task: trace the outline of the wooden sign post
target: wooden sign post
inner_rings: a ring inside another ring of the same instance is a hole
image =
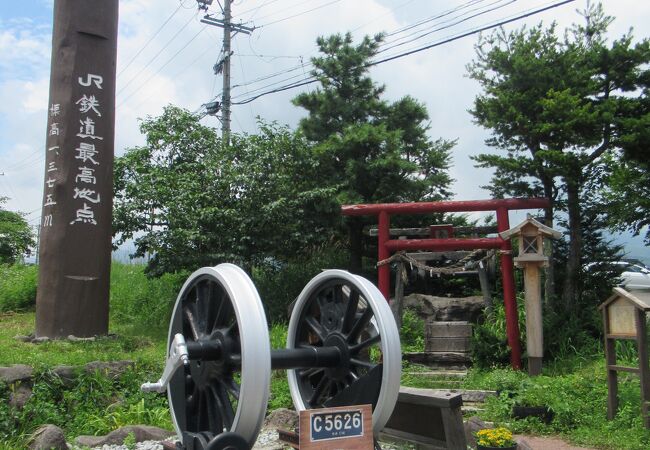
[[[608,408],[607,419],[612,420],[618,411],[618,371],[624,371],[638,374],[640,378],[642,416],[645,428],[650,428],[650,369],[648,359],[648,350],[646,316],[647,312],[650,311],[650,293],[642,291],[629,292],[622,288],[617,287],[613,290],[613,295],[598,307],[602,311],[605,337],[605,350],[607,369],[608,401]],[[639,367],[622,366],[617,364],[616,349],[616,340],[632,340],[636,342],[638,353]]]
[[[50,89],[46,138],[44,185],[39,253],[39,279],[36,303],[36,333],[37,337],[64,338],[70,335],[85,337],[108,333],[111,248],[112,194],[114,139],[116,59],[119,0],[55,0]]]
[[[308,410],[300,411],[299,434],[299,450],[372,450],[374,445],[372,421],[372,412],[371,405],[362,405],[358,406],[349,406]]]
[[[528,361],[528,370],[530,375],[540,375],[542,371],[543,351],[543,329],[540,267],[548,266],[548,259],[543,252],[543,240],[545,236],[557,239],[561,237],[561,233],[546,226],[536,220],[529,215],[525,221],[515,227],[500,233],[502,240],[519,237],[519,255],[513,259],[516,266],[524,269],[525,310],[526,314],[526,330]]]

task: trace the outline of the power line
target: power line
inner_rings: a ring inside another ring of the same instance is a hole
[[[294,4],[288,7],[283,9],[277,10],[274,12],[261,17],[257,18],[257,20],[261,20],[278,15],[286,11],[290,11],[297,7],[301,6],[301,5],[315,1],[316,0],[304,0],[302,1]],[[245,12],[243,12],[239,14],[245,14]]]
[[[260,82],[295,71],[302,69],[303,75],[306,75],[304,70],[314,65],[311,62],[306,65],[301,60],[301,65],[291,67],[274,73],[259,77],[246,83],[246,86]],[[440,18],[469,7],[477,3],[481,3],[487,0],[472,0],[454,8],[423,20],[414,25],[415,26]],[[299,77],[300,76],[295,76],[276,81],[256,89],[252,92],[260,91]],[[403,31],[407,31],[413,28],[413,26],[407,26],[392,32],[388,35],[396,35]],[[398,42],[399,38],[394,41],[380,44],[380,48],[379,53],[384,52],[381,48],[394,42]],[[233,87],[243,87],[243,84],[239,84]],[[420,37],[420,38],[430,34],[430,32]],[[235,97],[242,97],[244,94],[241,94]],[[499,3],[504,0],[498,0]]]
[[[417,36],[403,42],[396,43],[398,40],[405,39],[417,33],[412,33],[390,43],[386,43],[390,46],[382,49],[379,53],[381,53],[406,44],[416,41],[436,32],[447,29],[472,19],[497,10],[515,2],[517,0],[511,0],[504,4],[501,4],[461,19],[455,22],[436,28],[432,28],[425,32],[423,31]],[[500,3],[504,0],[498,0],[487,6],[489,6]],[[454,20],[463,17],[466,13],[449,20]],[[475,10],[467,11],[469,12],[477,11]],[[450,22],[448,21],[442,23]]]
[[[260,28],[268,26],[275,24],[306,14],[336,3],[340,2],[340,0],[334,0],[327,3],[311,9],[280,19],[261,25],[256,28]]]
[[[189,63],[182,66],[181,69],[169,76],[170,79],[175,79],[183,73],[192,67],[211,50],[213,49],[212,44],[208,47]],[[142,101],[136,105],[134,109],[138,109],[152,97],[159,93],[155,91],[148,96]]]
[[[142,52],[153,40],[160,32],[165,26],[176,14],[180,10],[183,5],[182,1],[177,8],[163,23],[158,29],[140,49],[126,65],[117,75],[117,78],[128,69],[128,68]]]
[[[269,0],[258,6],[259,7],[249,9],[238,13],[239,15],[243,15],[249,12],[253,11],[253,13],[246,21],[246,22],[250,22],[257,13],[260,10],[264,7],[279,1],[280,0]]]
[[[452,42],[457,40],[520,20],[564,5],[576,1],[574,0],[565,0],[560,2],[556,3],[521,14],[512,17],[504,20],[471,30],[461,34],[427,45],[384,58],[384,59],[369,62],[365,67],[375,66],[386,62],[391,61]],[[277,88],[257,95],[240,102],[233,102],[233,104],[239,105],[249,103],[263,96],[307,85],[318,81],[314,76],[310,78],[283,86]]]
[[[157,71],[152,74],[142,83],[125,99],[121,101],[118,107],[126,103],[132,97],[139,92],[140,88],[146,84],[150,80],[155,76],[174,59],[192,42],[208,27],[204,26],[182,47],[165,62]]]
[[[120,95],[134,80],[140,76],[140,75],[162,52],[166,50],[168,45],[175,40],[175,39],[189,24],[196,16],[195,14],[171,37],[162,47],[140,70],[137,74],[128,81],[117,93],[117,95]]]

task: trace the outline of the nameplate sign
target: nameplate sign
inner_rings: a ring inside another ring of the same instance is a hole
[[[341,449],[350,450],[372,450],[374,445],[372,423],[372,412],[371,405],[358,405],[341,407],[306,410],[300,412],[300,428],[299,438],[301,450],[337,450]]]

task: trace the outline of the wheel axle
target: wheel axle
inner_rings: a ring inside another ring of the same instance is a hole
[[[270,350],[267,324],[261,300],[250,278],[239,268],[231,264],[222,264],[216,267],[200,269],[192,274],[182,287],[173,310],[169,333],[167,361],[159,382],[142,384],[143,391],[167,392],[173,423],[182,446],[187,450],[210,450],[233,433],[240,436],[252,448],[265,415],[270,386],[271,370],[286,369],[291,395],[297,411],[336,405],[373,404],[373,433],[379,432],[388,420],[397,399],[401,368],[401,353],[397,328],[388,304],[374,285],[359,276],[338,270],[324,271],[309,282],[296,301],[288,327],[287,348]]]

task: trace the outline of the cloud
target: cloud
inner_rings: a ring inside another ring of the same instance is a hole
[[[220,93],[222,79],[211,72],[221,46],[222,29],[199,23],[194,0],[121,0],[118,44],[116,132],[116,155],[144,141],[138,130],[138,117],[160,114],[165,105],[172,103],[193,111]],[[256,29],[251,36],[236,34],[233,39],[232,85],[248,85],[232,88],[235,101],[247,99],[255,88],[269,89],[275,82],[296,75],[298,81],[309,73],[309,59],[317,53],[316,36],[352,30],[356,40],[367,34],[398,29],[465,3],[460,0],[437,2],[394,0],[367,0],[341,1],[311,12],[307,10],[330,2],[268,2],[264,0],[249,0],[232,4],[235,21],[257,26],[283,18],[287,20]],[[371,68],[374,80],[386,85],[386,98],[392,101],[409,94],[427,105],[431,120],[431,138],[458,139],[451,172],[456,181],[453,188],[457,199],[485,198],[488,194],[478,187],[489,182],[491,172],[474,168],[470,156],[488,150],[483,143],[489,132],[475,125],[467,112],[479,90],[478,83],[466,77],[465,66],[473,57],[477,37],[473,36]],[[40,148],[44,150],[51,44],[51,23],[23,17],[11,17],[0,21],[0,128],[4,136],[0,144],[0,172]],[[256,116],[295,126],[305,112],[291,104],[291,99],[300,92],[315,87],[311,86],[264,96],[250,104],[233,106],[233,131],[255,132]],[[644,37],[650,17],[650,2],[621,0],[604,4],[607,12],[617,17],[611,28],[611,36],[618,37],[633,25],[637,36]],[[38,207],[42,190],[42,166],[34,167],[6,178],[20,198],[12,205],[28,212]],[[387,54],[414,47],[535,6],[530,2],[514,2],[500,10],[400,47]],[[556,20],[561,29],[581,19],[574,10],[584,8],[586,1],[581,0],[571,4],[511,25],[507,29]],[[216,118],[206,117],[204,123],[221,128]],[[279,76],[251,84],[253,80],[273,73]],[[51,0],[40,0],[39,5],[52,5]],[[219,6],[214,2],[214,14],[219,15]]]

